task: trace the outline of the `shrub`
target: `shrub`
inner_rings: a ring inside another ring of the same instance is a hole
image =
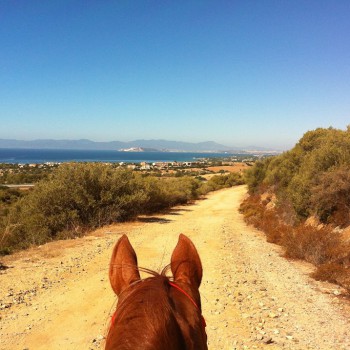
[[[190,201],[198,198],[198,189],[200,185],[200,181],[188,176],[177,178],[153,178],[151,177],[145,178],[143,184],[145,192],[147,195],[147,200],[143,206],[143,213],[150,213],[169,208],[178,204],[184,204]]]
[[[267,210],[261,200],[261,195],[254,195],[247,198],[240,206],[240,210],[244,215],[246,221],[264,232],[266,236],[268,242],[273,243],[280,244],[283,236],[288,229],[288,226],[279,219],[277,214],[275,210],[271,209]]]
[[[248,189],[251,194],[257,193],[259,190],[259,188],[263,183],[265,179],[267,169],[270,163],[272,158],[267,158],[264,160],[255,162],[254,166],[250,168],[244,172],[244,180],[247,185],[248,185]]]
[[[328,262],[317,267],[316,271],[312,275],[316,280],[327,281],[331,283],[335,283],[345,288],[350,292],[350,263],[345,264],[347,265],[336,262]]]
[[[203,189],[201,181],[192,177],[186,176],[166,178],[151,176],[144,176],[139,173],[124,169],[116,169],[111,166],[98,163],[72,163],[62,165],[52,173],[48,179],[40,182],[28,194],[6,208],[6,213],[0,217],[0,251],[25,248],[31,245],[38,245],[54,239],[70,238],[82,235],[87,231],[97,227],[115,222],[128,220],[140,214],[148,214],[180,204],[184,204],[197,198]],[[235,174],[217,176],[210,182],[210,188],[206,191],[231,186],[240,182],[241,178]],[[0,196],[0,200],[7,201],[8,197]]]
[[[330,228],[323,228],[319,229],[309,226],[301,225],[290,231],[290,235],[285,235],[282,244],[285,248],[287,258],[288,257],[298,259],[303,259],[315,265],[319,265],[333,260],[338,255],[341,244],[341,241],[338,234],[334,233]]]
[[[311,205],[322,221],[328,223],[330,222],[343,227],[350,224],[350,166],[345,166],[338,169],[332,170],[322,174],[318,178],[318,184],[313,187],[311,191]]]
[[[199,188],[199,193],[203,195],[204,195],[212,191],[220,190],[221,189],[244,184],[245,182],[241,174],[237,173],[231,173],[229,174],[215,175],[212,177]]]
[[[275,193],[281,205],[286,202],[292,207],[295,213],[301,220],[316,213],[320,216],[322,222],[345,226],[350,222],[349,190],[350,156],[350,128],[344,131],[331,128],[327,129],[319,129],[308,132],[303,136],[293,149],[278,156],[260,161],[245,173],[246,180],[250,193],[260,193],[267,190]]]
[[[78,235],[86,230],[117,221],[125,220],[139,213],[147,197],[143,190],[140,177],[128,170],[114,170],[109,166],[101,164],[91,164],[73,163],[61,166],[48,181],[40,182],[33,191],[19,201],[11,210],[9,216],[10,223],[8,227],[11,233],[8,239],[10,244],[21,248],[33,244],[41,244],[56,237],[60,232],[71,231]]]
[[[266,209],[265,205],[267,201],[262,201],[260,195],[251,195],[241,204],[240,209],[244,216],[246,221],[264,232],[268,242],[277,243],[284,247],[286,257],[294,259],[302,259],[308,261],[316,266],[316,271],[313,275],[314,278],[339,284],[350,291],[350,243],[344,240],[339,233],[335,232],[329,227],[324,227],[320,229],[302,224],[295,227],[287,224],[281,218],[281,212],[279,208],[275,209]]]

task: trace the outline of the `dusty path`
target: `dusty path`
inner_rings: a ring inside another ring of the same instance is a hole
[[[201,289],[203,312],[207,322],[209,348],[213,350],[230,349],[350,349],[349,316],[348,304],[335,294],[342,293],[334,286],[315,282],[308,277],[304,265],[287,261],[279,256],[279,247],[266,243],[261,233],[245,225],[237,209],[245,193],[244,186],[217,192],[191,206],[180,207],[169,214],[145,219],[136,223],[116,225],[101,229],[88,237],[71,241],[57,242],[1,260],[10,268],[0,271],[0,350],[21,350],[96,349],[103,348],[103,339],[115,301],[107,276],[109,259],[113,244],[122,233],[127,233],[138,255],[139,265],[159,270],[168,263],[173,249],[181,232],[190,236],[198,248],[204,268],[204,275]]]

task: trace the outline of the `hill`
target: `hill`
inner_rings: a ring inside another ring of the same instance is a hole
[[[133,149],[142,149],[146,151],[177,152],[224,152],[233,153],[270,152],[266,148],[254,146],[244,148],[242,147],[231,147],[217,143],[213,141],[209,141],[196,143],[176,141],[172,141],[160,139],[156,140],[146,140],[142,139],[126,142],[119,141],[101,142],[97,142],[86,139],[72,140],[61,140],[47,139],[27,140],[5,139],[0,139],[0,148],[11,148],[34,149],[60,149],[83,150],[116,150],[114,151]]]
[[[212,141],[196,143],[174,141],[160,140],[138,140],[127,142],[118,141],[102,142],[97,142],[86,139],[74,140],[64,140],[42,139],[25,141],[25,140],[4,139],[0,139],[0,148],[12,148],[47,149],[63,149],[106,150],[118,150],[134,148],[151,149],[158,151],[173,151],[204,152],[215,152],[232,150],[232,148]]]
[[[268,241],[282,245],[286,256],[297,259],[304,259],[317,267],[313,277],[319,279],[337,283],[345,288],[350,292],[350,243],[349,239],[350,225],[350,126],[346,131],[332,128],[326,129],[319,128],[305,133],[293,149],[276,157],[270,157],[256,163],[247,171],[245,175],[249,190],[250,197],[245,200],[241,207],[247,221],[265,232]]]

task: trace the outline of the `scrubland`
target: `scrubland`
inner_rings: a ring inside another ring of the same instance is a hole
[[[350,243],[348,234],[350,221],[350,127],[346,131],[330,128],[317,130],[307,132],[293,148],[279,156],[256,162],[254,166],[246,172],[246,179],[249,189],[250,196],[241,204],[241,209],[247,221],[265,232],[268,241],[282,245],[288,258],[303,259],[314,264],[317,268],[314,277],[318,279],[336,282],[350,291]]]
[[[97,163],[66,163],[56,169],[45,179],[37,183],[33,189],[24,195],[14,190],[0,189],[0,253],[5,254],[21,249],[58,239],[79,237],[94,229],[116,222],[123,222],[134,218],[142,214],[149,214],[166,210],[175,205],[185,204],[197,199],[212,191],[244,183],[239,172],[214,176],[209,181],[192,176],[166,177],[159,177],[126,169],[119,169],[107,164]]]
[[[197,247],[203,266],[203,277],[200,289],[203,316],[206,320],[209,350],[250,350],[257,349],[280,350],[333,349],[346,350],[350,348],[349,326],[349,305],[342,288],[326,282],[316,281],[310,278],[311,265],[304,262],[287,260],[280,256],[281,248],[274,244],[267,243],[261,232],[246,224],[238,211],[239,205],[246,193],[245,185],[209,193],[204,200],[195,201],[192,205],[178,206],[163,214],[140,217],[138,221],[114,224],[99,229],[81,238],[56,241],[10,255],[2,258],[7,269],[0,269],[0,350],[32,349],[41,350],[95,350],[104,348],[104,341],[115,307],[116,298],[109,284],[108,268],[113,246],[122,234],[127,234],[137,253],[139,266],[159,271],[168,264],[180,232],[188,235]]]

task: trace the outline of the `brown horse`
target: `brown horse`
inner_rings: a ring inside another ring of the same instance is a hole
[[[170,265],[173,276],[172,280],[166,276],[167,267],[160,274],[146,270],[153,275],[145,280],[140,278],[139,270],[144,270],[137,267],[137,256],[126,235],[120,238],[114,248],[110,264],[109,277],[112,288],[118,297],[118,304],[107,336],[105,350],[112,350],[203,350],[207,349],[207,338],[205,330],[205,321],[201,314],[201,308],[200,295],[198,290],[202,277],[202,266],[197,250],[189,238],[181,234],[172,255]]]

